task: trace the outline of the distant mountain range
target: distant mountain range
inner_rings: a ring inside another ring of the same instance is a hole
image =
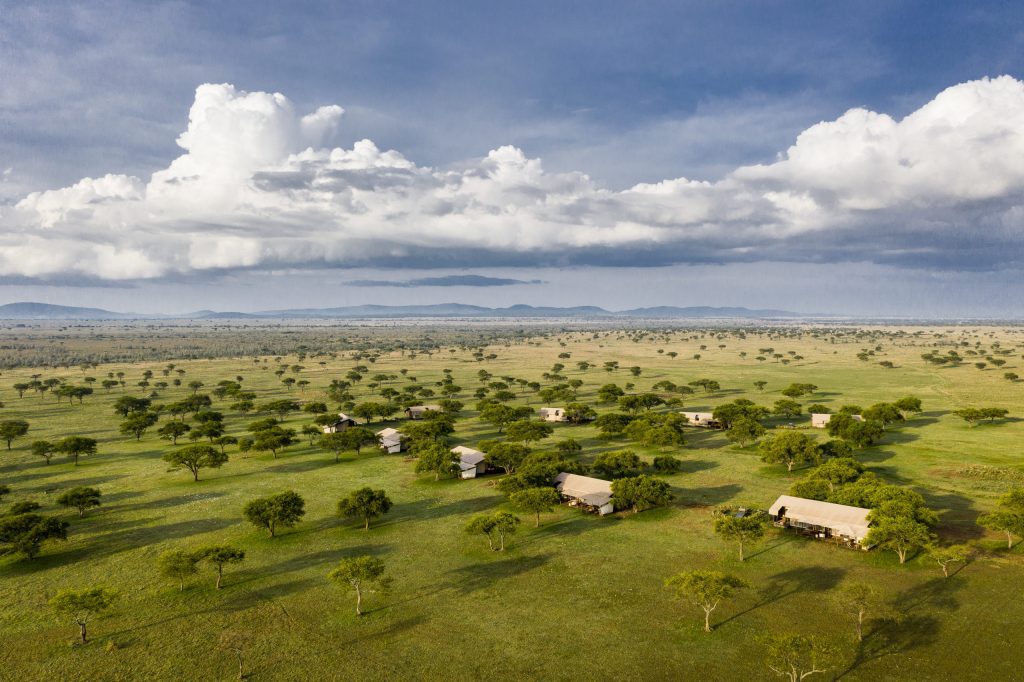
[[[55,305],[32,302],[18,302],[4,305],[0,305],[0,319],[25,320],[32,320],[51,319],[55,320],[114,319],[136,319],[146,317],[132,313],[119,313],[96,308],[91,308]]]
[[[364,305],[328,308],[283,309],[249,313],[239,312],[203,310],[181,315],[169,315],[115,312],[96,308],[87,308],[30,302],[18,302],[0,306],[0,319],[15,320],[119,320],[142,319],[312,319],[427,318],[659,318],[750,319],[803,318],[820,316],[781,310],[750,309],[741,307],[686,307],[664,306],[613,311],[593,306],[561,307],[539,307],[524,305],[494,308],[454,303],[426,305]]]

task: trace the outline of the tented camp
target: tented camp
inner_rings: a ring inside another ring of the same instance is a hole
[[[543,407],[539,409],[539,415],[542,420],[549,422],[562,422],[566,421],[566,416],[564,408],[548,407]]]
[[[460,477],[464,479],[470,479],[486,472],[487,466],[485,460],[485,453],[465,446],[456,446],[451,449],[452,453],[459,455]]]
[[[563,472],[557,475],[555,479],[557,490],[570,506],[578,506],[603,516],[613,512],[611,482],[580,475]]]
[[[777,526],[796,529],[802,533],[825,539],[831,538],[852,546],[860,547],[869,531],[869,509],[783,495],[770,507],[769,513]]]
[[[323,426],[322,429],[325,434],[340,432],[356,424],[355,420],[344,413],[338,413],[338,419],[331,423]]]
[[[403,441],[405,437],[401,432],[393,428],[386,428],[376,433],[380,444],[379,447],[389,454],[401,453],[403,446]]]
[[[441,407],[438,405],[419,405],[417,406],[412,406],[406,409],[405,413],[408,418],[412,420],[417,420],[422,419],[425,413],[431,411],[440,411]]]
[[[812,427],[817,428],[825,428],[831,420],[833,414],[811,413],[811,419]],[[854,420],[859,421],[863,421],[863,417],[858,414],[851,415]]]
[[[712,412],[680,412],[688,421],[690,426],[706,428],[721,428],[719,421],[715,420]]]

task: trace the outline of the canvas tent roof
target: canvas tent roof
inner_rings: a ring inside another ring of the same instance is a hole
[[[476,466],[486,458],[483,452],[464,446],[456,446],[451,449],[451,452],[460,455],[460,466],[462,470],[467,470]]]
[[[401,432],[393,428],[385,428],[375,434],[381,439],[382,446],[390,446],[399,445],[404,436]]]
[[[608,503],[612,498],[611,482],[580,475],[563,472],[557,475],[555,479],[557,489],[563,494],[580,500],[589,505],[599,507]]]
[[[861,541],[867,536],[869,530],[868,509],[784,495],[779,497],[769,510],[770,516],[777,517],[780,511],[785,507],[785,517],[791,520],[817,526],[829,528],[842,535]]]

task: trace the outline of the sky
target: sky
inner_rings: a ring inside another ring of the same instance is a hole
[[[10,2],[0,2],[0,303],[28,300],[141,312],[179,313],[202,309],[250,311],[293,307],[458,302],[491,305],[598,305],[612,310],[662,305],[721,305],[862,316],[1024,317],[1024,9],[1017,3],[857,2],[431,2]]]

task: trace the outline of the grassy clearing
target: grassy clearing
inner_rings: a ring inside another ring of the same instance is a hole
[[[12,679],[231,679],[238,671],[233,656],[216,648],[224,628],[245,635],[245,667],[254,679],[770,679],[754,638],[770,630],[825,634],[843,643],[842,679],[1011,679],[1024,660],[1009,633],[1024,617],[1017,599],[1022,556],[976,526],[975,519],[1024,472],[1018,452],[1020,421],[970,427],[949,412],[963,406],[996,405],[1024,417],[1022,388],[1002,378],[1003,371],[1020,371],[1019,351],[1001,369],[937,368],[919,360],[932,335],[878,341],[884,349],[865,363],[855,354],[876,341],[758,335],[691,338],[692,331],[632,341],[620,334],[577,332],[487,348],[499,357],[481,364],[463,350],[410,358],[395,350],[379,358],[372,371],[406,369],[426,386],[451,368],[466,405],[454,442],[471,444],[497,434],[471,411],[477,369],[536,380],[558,360],[585,382],[579,397],[590,404],[603,382],[632,383],[641,391],[666,378],[681,384],[704,376],[720,381],[723,391],[688,398],[687,409],[704,409],[741,396],[769,406],[789,382],[815,382],[822,392],[801,402],[868,405],[914,393],[924,401],[925,411],[858,456],[873,469],[894,482],[916,487],[941,514],[943,538],[979,541],[991,551],[944,582],[937,567],[917,558],[901,568],[891,554],[853,551],[774,533],[743,562],[711,532],[711,508],[729,502],[766,506],[793,481],[782,468],[762,465],[754,448],[734,449],[720,433],[693,430],[681,451],[685,469],[669,478],[677,498],[671,508],[601,519],[563,507],[543,518],[539,530],[526,522],[503,555],[488,551],[485,540],[461,531],[472,514],[505,506],[490,476],[466,482],[417,477],[402,456],[350,455],[340,461],[302,442],[279,455],[242,456],[230,447],[231,461],[194,482],[186,471],[169,472],[160,457],[171,446],[150,432],[139,442],[119,435],[111,405],[121,392],[100,390],[80,407],[29,394],[20,400],[10,386],[36,373],[81,382],[82,370],[17,369],[4,373],[0,387],[3,419],[26,418],[31,434],[0,454],[0,481],[14,489],[4,504],[31,499],[72,521],[68,542],[48,545],[36,561],[1,557],[0,668]],[[262,402],[287,395],[307,400],[324,399],[322,389],[353,366],[351,358],[304,360],[308,390],[287,392],[271,371],[247,358],[181,361],[186,377],[208,384],[240,374]],[[701,633],[701,612],[671,599],[661,580],[679,570],[710,567],[737,573],[755,587],[715,612],[716,632]],[[244,565],[227,568],[224,590],[214,590],[214,571],[207,569],[182,592],[157,574],[156,557],[169,548],[194,548],[213,543],[234,543],[248,552]],[[92,643],[71,647],[76,628],[56,620],[45,603],[59,588],[104,584],[122,592],[115,610],[91,625]],[[325,575],[343,556],[380,555],[395,580],[391,594],[369,596],[367,617],[356,618],[353,597],[328,582]],[[872,622],[863,648],[853,646],[853,621],[828,598],[834,587],[852,578],[877,583],[900,624]],[[242,521],[241,507],[254,496],[294,489],[308,502],[304,523],[272,540]],[[387,489],[396,507],[368,531],[334,516],[336,500],[362,484]],[[47,466],[28,451],[31,440],[71,434],[99,438],[100,454],[75,467],[59,458]],[[104,492],[104,506],[81,519],[53,503],[61,490],[76,485],[94,485]],[[583,462],[604,450],[630,446],[649,459],[660,452],[598,439],[593,428],[560,425],[545,447],[570,434],[584,443]],[[1005,349],[1024,340],[1018,330],[955,331],[988,347],[994,331]],[[100,366],[89,375],[121,371],[136,381],[146,368],[159,375],[163,362]],[[804,356],[789,363],[753,360],[764,345]],[[643,367],[640,378],[599,368],[605,360]],[[227,413],[229,432],[239,436],[255,417]],[[161,399],[178,400],[188,389],[171,387]],[[598,364],[584,373],[574,369],[580,359]],[[752,386],[756,379],[769,382],[762,394]],[[289,425],[300,427],[308,415],[295,415]],[[541,406],[524,393],[517,402]]]

